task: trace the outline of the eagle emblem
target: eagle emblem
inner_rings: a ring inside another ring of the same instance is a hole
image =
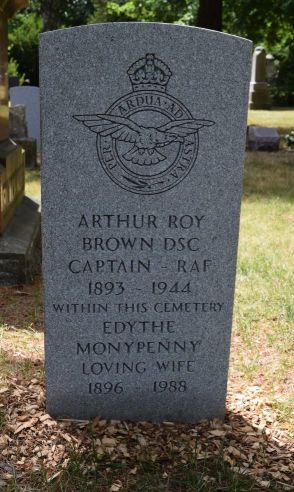
[[[175,186],[189,173],[195,162],[198,150],[198,132],[201,128],[215,125],[213,120],[194,119],[185,106],[173,97],[166,93],[166,89],[171,73],[167,65],[152,54],[147,54],[144,58],[137,61],[129,68],[128,72],[133,88],[133,92],[122,97],[111,106],[106,113],[74,115],[75,120],[83,123],[89,130],[97,134],[97,148],[99,159],[104,169],[111,179],[125,189],[134,193],[151,194],[163,192]]]

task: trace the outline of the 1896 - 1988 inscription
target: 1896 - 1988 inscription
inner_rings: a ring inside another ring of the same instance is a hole
[[[45,295],[47,409],[55,417],[91,418],[100,415],[106,418],[193,421],[224,416],[235,272],[251,44],[246,40],[201,29],[157,24],[118,23],[87,26],[42,34],[40,51],[43,142],[43,240]]]

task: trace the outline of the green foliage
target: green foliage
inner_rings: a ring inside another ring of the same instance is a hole
[[[75,26],[87,23],[88,16],[93,12],[93,4],[92,0],[35,0],[34,8],[41,14],[43,21],[43,27],[44,31],[53,30],[63,27]]]
[[[24,11],[27,13],[34,13],[43,16],[43,15],[48,16],[52,15],[56,21],[55,29],[62,27],[68,27],[86,24],[89,16],[94,11],[93,0],[30,0],[28,8]]]
[[[18,13],[11,21],[9,27],[9,55],[10,61],[14,60],[11,65],[11,70],[15,71],[15,75],[29,79],[32,85],[38,85],[38,36],[42,29],[42,22],[40,17],[34,13]]]
[[[223,22],[226,33],[227,32],[252,39],[255,45],[261,45],[274,55],[276,74],[272,82],[272,93],[275,103],[286,105],[294,105],[294,40],[293,36],[294,14],[294,0],[259,0],[257,3],[256,0],[223,0],[224,4],[223,15]]]
[[[46,22],[54,29],[78,25],[86,23],[89,16],[94,11],[92,0],[31,0],[28,8],[24,11],[19,13],[10,20],[9,27],[9,47],[10,73],[18,76],[23,79],[29,79],[31,85],[38,85],[39,81],[38,72],[38,41],[39,35],[44,29]]]
[[[275,102],[282,105],[294,105],[294,37],[291,37],[291,31],[284,35],[281,42],[273,47],[272,52],[275,58],[276,74],[272,82],[272,94]]]
[[[10,57],[8,68],[8,74],[12,76],[19,76],[19,65],[17,61],[15,59],[11,58]]]
[[[294,131],[291,131],[290,133],[285,136],[286,141],[288,146],[289,147],[293,148],[294,146]]]
[[[14,17],[10,23],[10,58],[14,60],[10,66],[11,73],[24,74],[32,84],[38,84],[38,35],[41,30],[47,30],[98,22],[124,22],[133,21],[175,23],[190,25],[196,25],[197,13],[200,0],[31,0],[28,9]],[[294,40],[293,35],[294,15],[294,0],[227,0],[223,0],[223,28],[225,32],[253,39],[254,45],[261,44],[274,55],[276,72],[275,76],[271,84],[274,101],[280,105],[294,105]]]
[[[18,62],[13,58],[10,58],[8,66],[8,74],[12,76],[15,76],[19,78],[19,85],[23,85],[25,79],[25,75],[21,73]]]
[[[101,1],[95,1],[95,10],[92,16],[90,17],[89,22],[124,22],[133,21],[154,22],[179,23],[193,25],[198,5],[198,0],[129,0],[125,1],[121,0],[115,0]]]
[[[224,24],[227,32],[246,37],[253,40],[255,44],[264,43],[270,46],[280,40],[280,32],[285,24],[292,21],[289,19],[290,11],[289,5],[293,3],[293,0],[259,0],[257,3],[256,0],[224,0],[223,18]],[[287,3],[288,8],[285,7]]]
[[[60,22],[58,28],[61,24],[67,27],[76,26],[86,24],[88,19],[89,15],[93,13],[94,9],[93,5],[92,0],[58,0],[60,16]]]

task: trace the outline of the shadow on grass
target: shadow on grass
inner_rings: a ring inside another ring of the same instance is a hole
[[[1,409],[2,432],[10,438],[9,446],[15,446],[12,459],[4,457],[0,462],[0,472],[2,467],[13,470],[14,478],[2,489],[8,492],[15,492],[27,490],[46,492],[144,492],[211,492],[215,491],[238,492],[252,492],[266,490],[277,492],[284,490],[268,471],[278,471],[287,465],[285,457],[290,455],[287,446],[255,427],[250,420],[239,413],[228,411],[224,423],[217,422],[211,423],[205,421],[198,424],[150,424],[112,421],[108,423],[99,420],[85,424],[70,422],[57,422],[52,426],[44,428],[42,419],[34,424],[33,428],[14,434],[15,423],[6,427],[6,415],[16,414],[20,416],[25,412],[23,406],[28,400],[31,371],[27,372],[30,359],[23,359],[19,364],[18,370],[25,376],[22,385],[18,379],[9,391],[5,404]],[[66,450],[48,470],[45,456],[49,447],[57,444]],[[117,443],[110,453],[107,447],[100,451],[104,436],[114,437]],[[45,416],[46,410],[38,400],[36,392],[35,402],[30,396],[30,403],[37,412]],[[34,446],[38,446],[38,459],[35,455],[34,471],[30,471],[28,464],[23,469],[24,464],[34,457]],[[41,370],[42,362],[34,362],[35,369]],[[29,441],[33,441],[29,452],[25,446]],[[16,384],[18,395],[17,400],[13,395]],[[211,431],[217,428],[221,433],[215,435]],[[119,450],[123,446],[126,451],[122,456]],[[15,361],[11,360],[7,362],[13,367]],[[140,440],[143,435],[144,441],[143,446]],[[40,371],[37,376],[41,383]],[[22,464],[20,473],[18,464]],[[41,453],[44,446],[45,454]],[[18,426],[24,420],[20,419]]]
[[[294,152],[279,152],[247,152],[245,163],[243,189],[243,198],[265,198],[278,197],[286,200],[294,198]]]
[[[284,151],[275,152],[246,152],[244,179],[244,198],[257,197],[279,197],[283,199],[288,199],[293,197],[294,181],[294,152]],[[40,194],[40,169],[35,170],[30,170],[26,171],[26,182],[28,191],[31,191],[31,194]]]
[[[268,489],[272,492],[280,492],[285,489],[276,484],[268,477],[263,476],[259,482],[252,477],[236,471],[237,467],[231,467],[225,460],[224,452],[230,444],[224,440],[214,457],[198,460],[197,455],[192,452],[185,463],[181,463],[181,457],[176,455],[169,455],[157,460],[151,459],[153,449],[147,448],[142,455],[138,455],[137,459],[129,460],[111,460],[108,455],[100,456],[92,449],[93,443],[88,444],[89,449],[82,452],[72,451],[67,465],[56,478],[50,479],[50,475],[43,468],[31,475],[28,484],[35,490],[53,492],[82,492],[87,491],[108,492],[114,483],[122,485],[121,490],[125,492],[137,492],[141,491],[150,492],[162,491],[169,492],[193,492],[197,491],[210,492],[214,491],[249,492],[265,490],[260,482],[265,482]],[[271,444],[270,439],[264,444],[264,452],[263,459],[265,464],[269,456],[265,451],[265,447]],[[238,446],[238,451],[243,452],[247,445],[243,448]],[[281,457],[286,451],[281,448]],[[275,460],[279,462],[279,456],[275,456]],[[226,421],[230,421],[229,414]],[[120,490],[119,486],[113,489]],[[168,440],[167,434],[164,439]],[[19,490],[14,488],[10,490]]]
[[[2,324],[8,327],[12,327],[18,329],[32,329],[38,331],[43,331],[43,298],[42,281],[41,276],[37,276],[33,284],[26,285],[0,286],[0,329]]]
[[[105,465],[103,459],[99,459],[92,454],[87,457],[87,464],[91,463],[92,472],[85,475],[85,462],[81,461],[81,456],[72,456],[68,467],[56,483],[51,484],[46,490],[52,492],[62,491],[67,492],[73,491],[80,492],[88,491],[103,492],[120,489],[111,489],[112,484],[123,484],[121,492],[155,492],[159,491],[170,492],[211,492],[215,491],[240,492],[253,492],[263,490],[255,480],[235,472],[226,463],[221,454],[214,459],[199,462],[193,457],[185,464],[174,465],[167,473],[165,464],[140,460],[132,462],[136,469],[136,478],[131,474],[133,469],[127,463],[115,462]],[[274,486],[269,490],[278,492],[282,491]],[[208,477],[213,477],[214,481],[210,483]]]
[[[286,199],[293,196],[294,182],[294,152],[286,151],[281,151],[277,152],[246,152],[244,179],[244,197],[250,197],[250,195],[255,195],[267,197],[272,196],[277,196]],[[34,185],[39,186],[40,176],[40,169],[35,170],[30,170],[26,171],[26,181],[27,185]]]

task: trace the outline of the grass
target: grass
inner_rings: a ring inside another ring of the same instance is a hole
[[[39,199],[41,195],[40,184],[40,171],[39,169],[36,169],[32,170],[26,170],[25,190],[25,194],[33,198]]]
[[[281,134],[285,134],[294,129],[294,108],[274,108],[270,110],[249,110],[248,117],[248,125],[255,125],[271,127],[276,127]]]
[[[76,461],[72,458],[69,467],[63,475],[61,480],[54,481],[50,484],[46,483],[46,473],[32,473],[31,480],[34,485],[34,491],[51,492],[107,492],[111,490],[120,490],[111,488],[114,483],[114,478],[117,474],[120,478],[118,484],[122,483],[120,479],[124,480],[123,492],[214,492],[218,491],[235,492],[257,492],[263,489],[252,479],[246,476],[232,472],[228,465],[220,466],[219,460],[212,464],[209,468],[215,467],[216,478],[213,484],[207,483],[207,475],[205,470],[196,470],[193,461],[182,467],[175,468],[171,474],[166,476],[155,463],[140,463],[138,470],[138,478],[128,479],[127,474],[131,471],[128,467],[123,468],[120,463],[113,463],[108,470],[104,469],[103,461],[92,468],[92,473],[84,473],[85,461]],[[5,492],[21,492],[25,489],[18,487],[17,482],[5,488]],[[273,485],[270,492],[280,492],[283,490]],[[123,471],[126,476],[121,476]]]
[[[294,394],[290,384],[292,375],[294,340],[294,308],[293,303],[294,281],[294,263],[293,259],[294,239],[292,233],[294,218],[294,153],[282,152],[280,153],[248,153],[246,161],[244,180],[244,193],[242,205],[235,306],[235,329],[248,351],[243,361],[239,359],[239,366],[248,381],[262,379],[271,396],[281,422],[291,422],[291,407],[294,403]],[[286,393],[282,400],[279,395],[283,387]],[[294,424],[290,427],[294,430]]]
[[[130,474],[131,470],[127,464],[115,461],[105,468],[104,461],[93,452],[81,455],[72,453],[69,466],[58,481],[50,483],[41,491],[52,492],[103,492],[109,491],[114,483],[124,483],[123,492],[211,492],[216,491],[237,492],[256,492],[261,490],[254,480],[244,475],[236,473],[225,463],[221,454],[216,458],[207,463],[200,463],[192,457],[188,463],[173,468],[169,473],[165,473],[163,465],[149,461],[138,461],[135,465],[137,475]],[[36,474],[32,477],[35,481],[35,486],[44,484],[44,474]],[[273,486],[271,492],[277,492],[281,490]],[[208,483],[209,476],[214,478],[213,483]],[[14,492],[19,489],[9,489]]]
[[[14,329],[4,324],[0,323],[0,342],[2,349],[0,352],[0,362],[1,378],[3,379],[10,376],[12,374],[21,379],[26,378],[28,379],[34,371],[34,361],[36,358],[43,357],[41,345],[43,340],[43,334],[37,332],[28,326],[23,328]],[[17,346],[18,357],[11,357],[11,350]]]
[[[279,132],[283,135],[294,129],[294,108],[274,108],[270,110],[248,110],[248,125],[258,125],[278,128]],[[35,170],[26,170],[26,194],[34,198],[40,198],[40,169]],[[266,159],[257,159],[259,168],[255,167],[254,172],[258,172],[261,178],[263,177],[262,170],[259,165],[263,167],[267,165],[269,161],[275,161],[275,157],[269,157],[264,154],[262,154]],[[280,173],[280,167],[278,164],[275,171],[271,166],[271,170],[275,172],[279,175]],[[264,186],[258,188],[264,193]],[[269,175],[270,184],[272,180],[272,175]],[[259,163],[263,161],[263,165]],[[245,182],[245,189],[246,187],[246,180]],[[279,158],[279,164],[280,162],[280,156]],[[287,157],[283,158],[287,160]]]

